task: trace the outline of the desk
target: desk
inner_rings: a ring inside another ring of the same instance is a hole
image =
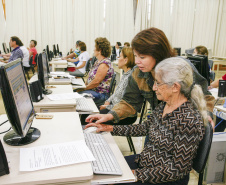
[[[75,78],[73,79],[72,80],[72,85],[73,89],[86,88],[86,86],[82,78]],[[80,84],[78,85],[73,85],[75,84]]]
[[[0,67],[6,65],[8,63],[0,62]]]
[[[222,65],[226,65],[226,60],[213,59],[213,66],[212,70],[216,73],[216,77],[217,76],[219,72],[226,72],[223,70],[219,71],[219,66]],[[217,69],[215,72],[214,68],[215,70],[215,65],[217,65]]]
[[[90,184],[93,174],[92,168],[90,162],[64,166],[42,170],[30,172],[19,172],[19,151],[20,147],[9,146],[3,142],[2,143],[6,153],[7,159],[10,163],[9,162],[10,170],[10,174],[0,177],[0,185],[23,185],[46,184],[79,184]],[[74,141],[79,140],[84,140],[81,124],[79,118],[78,113],[72,113],[67,112],[63,113],[50,113],[55,116],[51,120],[43,119],[34,119],[33,126],[37,128],[41,131],[41,135],[39,139],[35,142],[31,144],[22,147],[22,148],[28,147],[32,147],[51,144]],[[9,122],[0,127],[0,132],[7,130],[9,127]],[[0,115],[0,122],[7,120],[6,115]],[[3,133],[0,137],[1,139],[4,135]],[[64,121],[66,117],[67,121]]]
[[[45,95],[44,94],[44,99],[39,102],[33,102],[34,108],[36,112],[71,112],[76,111],[76,101],[75,99],[56,101],[52,101]],[[72,93],[73,91],[72,86],[70,85],[53,85],[57,88],[53,88],[49,89],[52,90],[52,94],[68,93]]]
[[[60,69],[64,68],[63,69],[67,68],[68,65],[67,62],[68,64],[67,60],[59,60],[55,59],[54,61],[54,59],[50,62],[48,63],[52,65],[52,70],[53,72],[56,71],[57,68],[62,68]]]
[[[112,63],[113,67],[115,72],[116,72],[117,80],[115,80],[119,82],[121,80],[122,76],[122,74],[123,70],[118,68],[118,61],[117,60],[113,62]]]
[[[17,185],[22,185],[47,184],[51,183],[60,185],[61,184],[79,184],[89,184],[91,179],[91,184],[104,184],[124,182],[133,182],[135,179],[128,165],[114,140],[110,133],[102,133],[105,139],[108,143],[114,154],[122,170],[123,174],[122,176],[106,175],[91,175],[93,174],[90,162],[84,163],[71,165],[53,168],[31,172],[19,172],[19,147],[15,147],[9,146],[2,142],[5,150],[8,161],[10,161],[10,174],[1,177],[1,185],[10,185],[18,183]],[[33,143],[22,147],[31,147],[73,141],[80,140],[84,140],[79,119],[77,113],[50,113],[55,116],[50,120],[34,119],[33,126],[37,128],[41,131],[41,137],[37,141]],[[9,122],[0,127],[0,132],[7,130],[9,126]],[[6,115],[0,115],[0,122],[7,120]],[[65,123],[65,116],[68,119]],[[0,135],[1,140],[4,135]]]
[[[215,59],[226,60],[226,57],[222,57],[214,56],[211,58]]]

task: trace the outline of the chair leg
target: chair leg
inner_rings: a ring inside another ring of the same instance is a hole
[[[28,71],[25,72],[25,73],[28,79],[29,81],[30,79],[30,77]]]
[[[131,136],[128,136],[126,137],[130,148],[131,153],[132,151],[131,143],[129,137]]]
[[[136,153],[136,151],[131,137],[129,136],[128,135],[127,139],[130,146],[131,150],[135,155]]]
[[[32,71],[34,75],[35,72],[34,67],[32,67]]]
[[[203,172],[201,173],[199,173],[198,185],[202,185],[203,183]]]

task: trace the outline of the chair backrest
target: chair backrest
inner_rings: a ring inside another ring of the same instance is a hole
[[[111,80],[109,92],[109,96],[111,96],[114,92],[114,91],[116,84],[116,74],[114,71],[114,73]]]
[[[146,115],[144,113],[146,109],[146,104],[147,100],[145,98],[143,103],[142,106],[140,113],[141,113],[140,116],[139,124],[141,124],[143,120],[143,116]]]
[[[38,52],[35,57],[35,61],[37,65],[38,62]]]
[[[32,66],[33,56],[32,54],[29,59],[29,65]]]
[[[203,172],[206,165],[206,164],[209,154],[212,142],[213,133],[213,129],[211,124],[208,121],[208,123],[205,127],[205,134],[202,140],[199,144],[196,157],[193,160],[193,168],[196,172],[201,173]]]
[[[97,59],[95,56],[93,56],[91,61],[91,65],[92,67]]]
[[[86,63],[86,68],[85,66],[86,73],[90,71],[91,62],[90,58]]]

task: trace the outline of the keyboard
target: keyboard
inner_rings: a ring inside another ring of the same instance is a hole
[[[92,166],[94,174],[101,174],[118,175],[122,175],[122,172],[120,167],[111,149],[101,134],[88,133],[84,133],[85,140],[88,147],[90,149],[94,156],[96,160],[92,162]]]
[[[93,110],[90,105],[86,98],[77,98],[76,101],[76,111],[80,112],[84,112],[82,111],[87,112],[93,112]]]

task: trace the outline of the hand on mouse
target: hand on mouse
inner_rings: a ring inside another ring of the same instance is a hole
[[[90,123],[86,125],[85,128],[86,129],[90,127],[97,127],[96,133],[97,132],[98,133],[104,131],[105,132],[109,132],[113,131],[113,126],[112,125],[108,125],[95,123]]]

